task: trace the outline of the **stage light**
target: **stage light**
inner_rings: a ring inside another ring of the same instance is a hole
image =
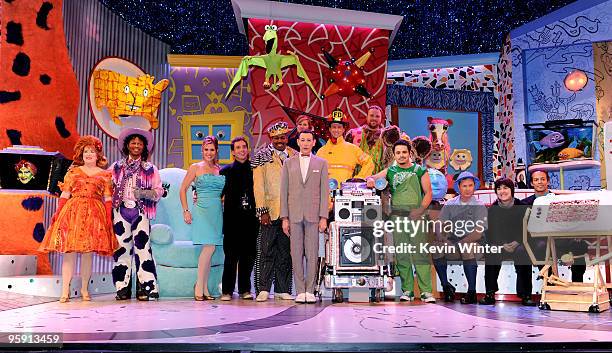
[[[581,70],[577,69],[571,72],[565,77],[564,82],[565,87],[572,92],[576,92],[581,90],[585,87],[588,82],[588,78],[585,72]]]

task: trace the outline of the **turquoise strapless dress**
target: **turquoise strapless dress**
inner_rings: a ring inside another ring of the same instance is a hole
[[[221,196],[225,183],[225,176],[221,175],[204,174],[197,177],[194,182],[197,194],[197,203],[193,208],[191,230],[193,243],[199,245],[210,245],[223,246],[223,233],[222,235],[223,221]]]

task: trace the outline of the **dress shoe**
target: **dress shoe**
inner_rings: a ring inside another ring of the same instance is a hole
[[[484,297],[481,299],[480,299],[478,303],[482,305],[494,305],[496,301],[494,293],[486,293]]]
[[[267,291],[260,291],[256,298],[257,303],[258,302],[263,302],[267,301],[269,296],[269,292]]]
[[[476,304],[477,302],[476,292],[474,291],[468,291],[461,300],[461,304]]]
[[[317,300],[316,296],[312,293],[307,292],[305,295],[307,297],[305,298],[307,303],[316,303],[317,301]]]
[[[444,295],[444,301],[447,302],[454,302],[455,298],[455,287],[450,284],[448,284],[443,287]]]
[[[294,300],[294,298],[291,294],[287,293],[275,293],[275,299],[288,300]]]
[[[535,306],[538,304],[531,299],[531,296],[527,296],[522,298],[521,302],[523,306]]]
[[[241,299],[248,300],[252,300],[253,298],[253,296],[251,292],[245,292],[240,295]]]
[[[295,302],[298,303],[306,303],[306,293],[302,293],[298,294],[296,298],[295,297]]]

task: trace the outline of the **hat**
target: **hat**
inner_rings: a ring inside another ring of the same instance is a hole
[[[273,137],[281,135],[286,134],[289,132],[288,124],[286,122],[280,121],[274,124],[267,129],[267,130],[269,137]]]
[[[118,137],[118,146],[120,150],[122,150],[126,140],[129,136],[134,135],[139,135],[145,138],[147,143],[147,149],[150,153],[154,146],[154,140],[153,135],[150,131],[138,128],[124,128],[120,133]]]
[[[459,191],[459,186],[462,180],[470,178],[473,179],[475,186],[475,190],[479,189],[480,185],[480,180],[470,172],[469,171],[465,171],[460,174],[459,175],[453,186],[454,186],[455,191]]]
[[[340,108],[335,108],[329,116],[328,114],[327,121],[328,125],[330,125],[334,123],[339,123],[344,125],[348,125],[348,120],[346,116],[342,111]]]

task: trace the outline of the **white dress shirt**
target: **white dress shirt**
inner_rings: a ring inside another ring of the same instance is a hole
[[[304,156],[300,154],[300,165],[301,173],[303,181],[304,182],[306,181],[307,171],[308,173],[309,164],[311,156],[311,154]]]

